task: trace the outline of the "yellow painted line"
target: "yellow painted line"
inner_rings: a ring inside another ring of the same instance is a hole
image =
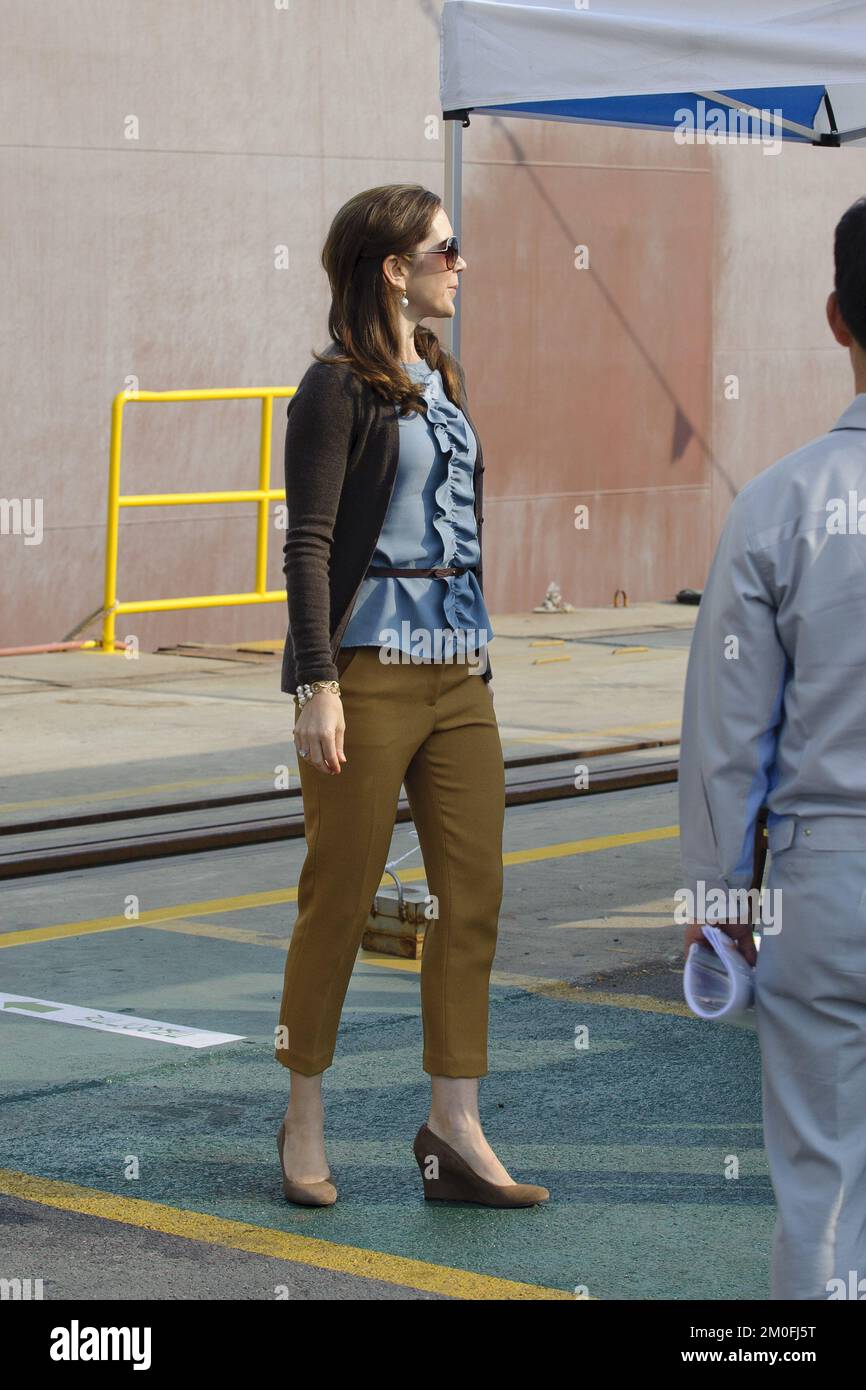
[[[290,934],[287,930],[283,937],[250,928],[236,927],[199,920],[190,920],[180,919],[167,922],[138,924],[150,929],[218,940],[229,941],[278,949],[284,952],[287,948]]]
[[[548,929],[558,931],[612,930],[625,932],[661,930],[679,925],[674,921],[674,905],[672,895],[660,898],[644,900],[620,905],[601,916],[567,920],[548,924]]]
[[[548,930],[609,930],[619,932],[626,932],[652,930],[662,930],[679,925],[672,920],[665,919],[653,921],[622,921],[616,914],[608,918],[580,920],[548,924]]]
[[[16,946],[106,931],[119,930],[235,911],[244,911],[296,901],[298,889],[293,888],[178,904],[142,911],[137,919],[115,916],[0,933],[0,948]],[[679,833],[678,825],[603,836],[508,852],[502,855],[503,866],[516,865],[602,851],[611,848],[676,838]],[[426,871],[422,866],[399,871],[397,876],[405,883],[426,880]]]
[[[677,1016],[700,1022],[696,1015],[692,1014],[684,1001],[658,999],[652,996],[595,990],[573,985],[566,981],[545,980],[533,977],[494,971],[491,976],[491,983],[517,986],[527,991],[564,1002],[603,1005],[649,1013]]]
[[[613,655],[648,652],[650,649],[646,646],[624,646],[613,649]]]
[[[598,852],[617,847],[677,838],[679,834],[678,824],[646,830],[620,833],[508,852],[502,856],[504,866]]]
[[[555,662],[568,662],[572,659],[571,655],[559,655],[555,656],[540,657],[533,660],[531,664],[535,665],[548,664]]]
[[[575,1300],[573,1292],[493,1277],[469,1271],[281,1231],[129,1197],[0,1168],[0,1192],[58,1210],[74,1212],[227,1249],[239,1250],[296,1264],[304,1264],[361,1278],[380,1280],[404,1287],[466,1300]]]
[[[403,957],[394,957],[381,955],[377,953],[360,950],[355,964],[366,964],[374,966],[395,969],[415,974],[420,974],[422,960]]]
[[[99,932],[126,929],[174,921],[187,916],[199,916],[276,905],[296,900],[298,887],[246,895],[241,898],[216,899],[162,907],[141,912],[139,918],[130,920],[123,917],[113,916],[0,934],[0,947],[14,946]]]
[[[285,952],[288,945],[290,933],[280,937],[248,928],[234,927],[200,921],[181,920],[165,923],[145,924],[151,929],[211,939],[229,941],[275,949]],[[412,973],[420,973],[421,960],[404,957],[383,956],[378,953],[361,950],[357,958],[357,963],[408,971]]]

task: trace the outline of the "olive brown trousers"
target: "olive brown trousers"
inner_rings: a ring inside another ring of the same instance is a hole
[[[365,926],[388,859],[401,785],[405,787],[436,912],[426,924],[420,976],[424,1070],[433,1076],[476,1077],[487,1073],[488,995],[503,889],[502,844],[505,802],[504,762],[492,697],[476,662],[381,662],[378,645],[341,649],[338,665],[345,720],[344,754],[339,774],[323,772],[299,758],[307,850],[298,885],[298,912],[286,960],[275,1057],[284,1067],[312,1076],[331,1066],[344,999]]]

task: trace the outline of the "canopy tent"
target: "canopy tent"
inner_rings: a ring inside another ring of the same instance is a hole
[[[866,145],[866,0],[833,0],[819,5],[807,0],[730,0],[707,11],[695,0],[533,0],[444,0],[440,26],[440,100],[446,124],[446,206],[456,234],[460,233],[462,132],[473,113],[663,130],[708,129],[708,138],[773,138],[825,146]],[[459,354],[459,301],[451,326],[451,348]]]

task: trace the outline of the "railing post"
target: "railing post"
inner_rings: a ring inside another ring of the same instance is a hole
[[[268,534],[269,520],[269,498],[263,497],[258,501],[257,508],[256,560],[255,571],[255,593],[264,594],[267,590]],[[273,395],[267,394],[262,397],[260,440],[259,478],[258,486],[260,491],[267,492],[270,488],[273,405]]]
[[[124,391],[115,397],[112,405],[105,561],[102,640],[101,645],[103,651],[113,653],[115,649],[115,608],[117,600],[117,567],[118,559],[120,471],[123,412],[126,395]]]

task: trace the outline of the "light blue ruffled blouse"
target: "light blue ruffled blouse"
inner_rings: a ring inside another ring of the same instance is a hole
[[[397,477],[371,565],[423,568],[477,564],[480,554],[474,510],[473,476],[478,442],[462,411],[446,396],[440,372],[423,362],[401,364],[412,377],[423,382],[428,416],[418,411],[399,418],[399,455]],[[363,579],[341,646],[388,645],[426,660],[452,660],[457,653],[477,654],[494,635],[476,575],[468,570],[459,576],[410,578],[368,576]]]

